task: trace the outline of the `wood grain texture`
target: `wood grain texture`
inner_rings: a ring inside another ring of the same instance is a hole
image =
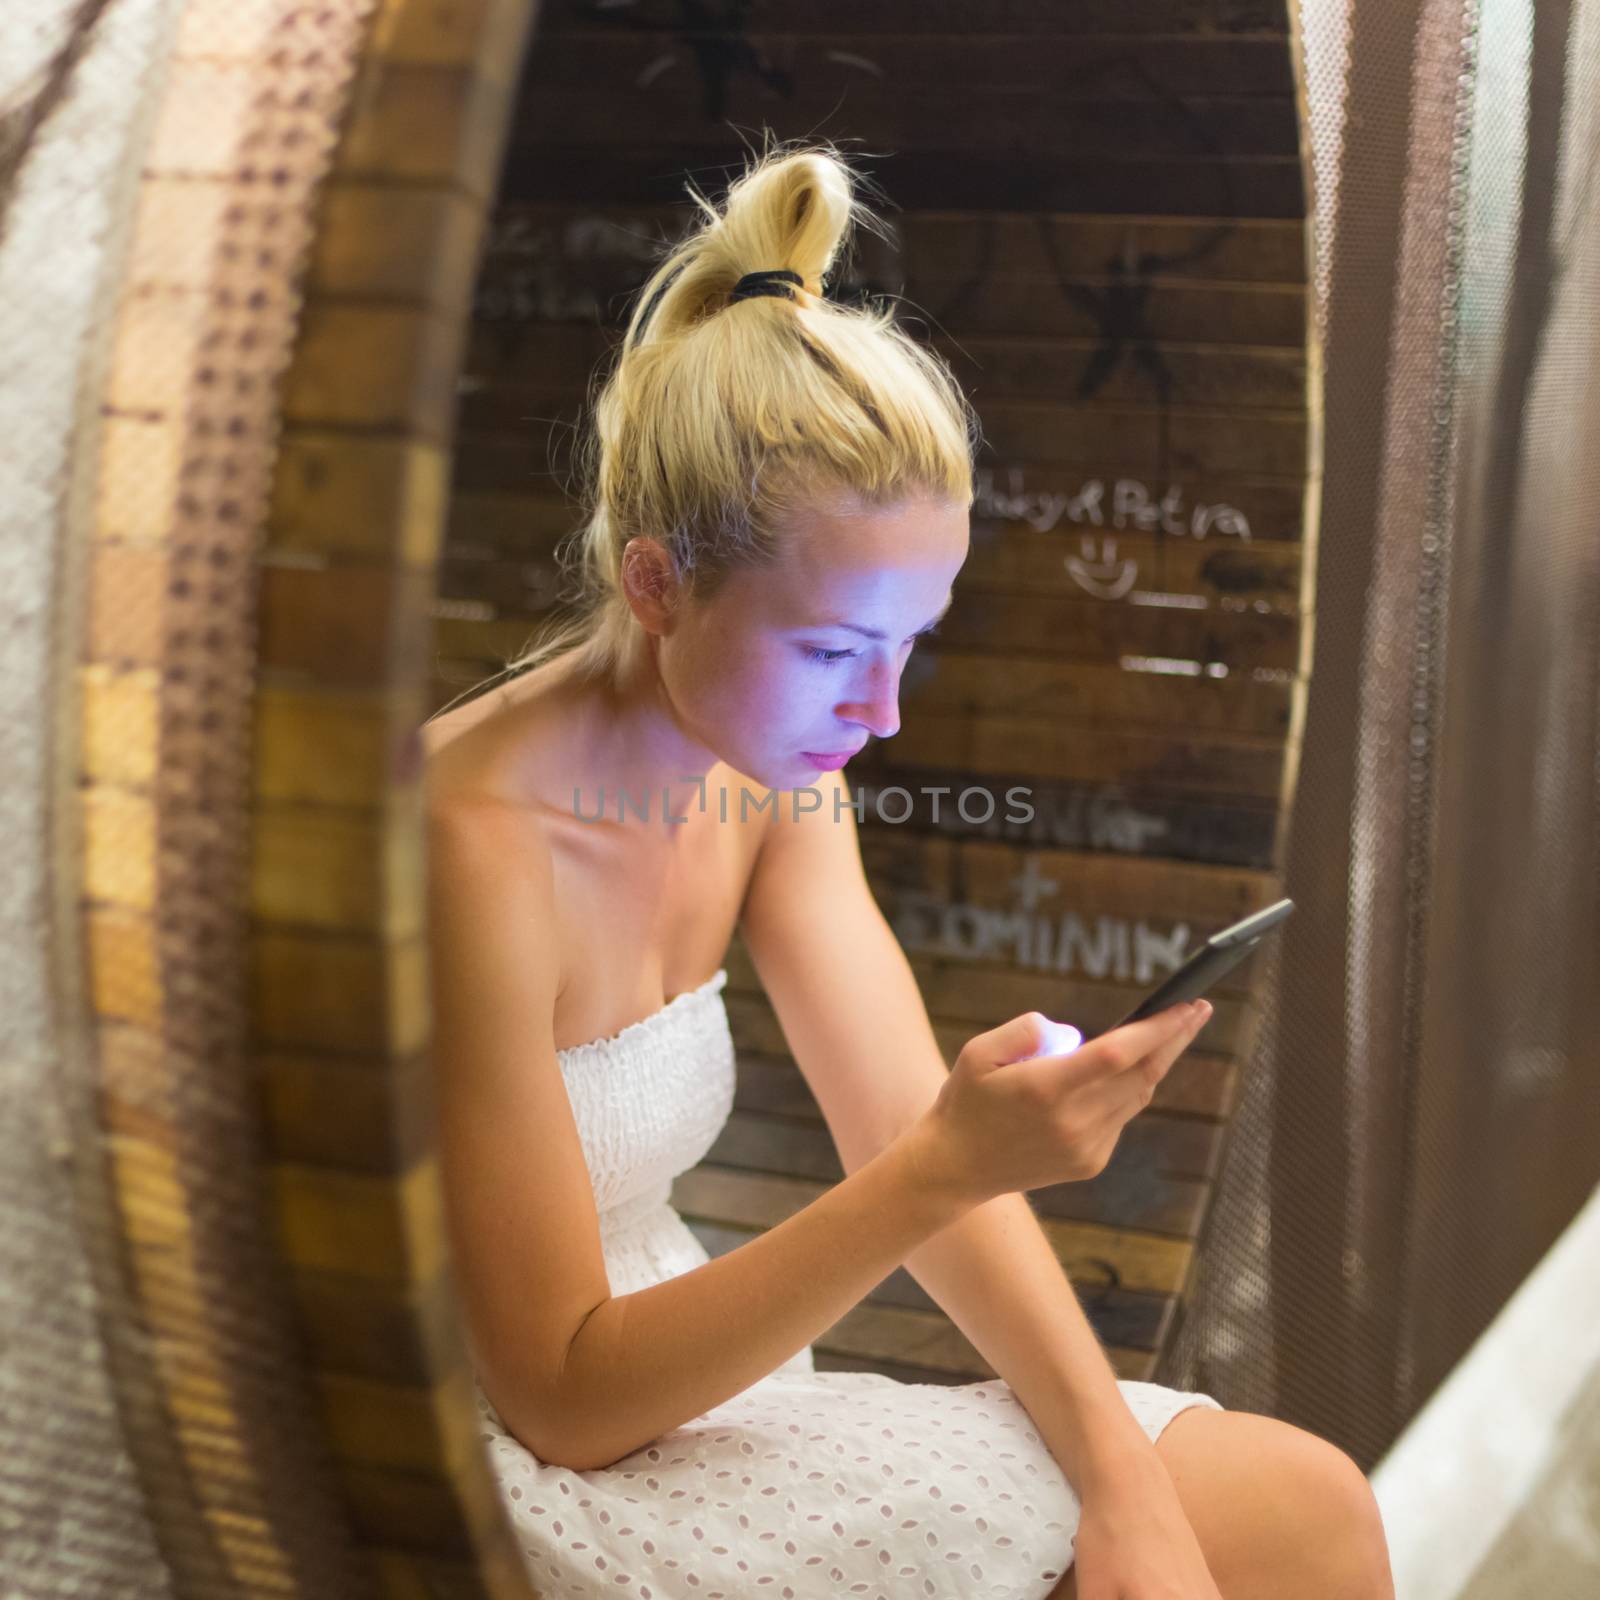
[[[153,1335],[170,1423],[208,1525],[240,1594],[531,1594],[479,1447],[466,1355],[454,1319],[432,1142],[416,726],[422,714],[433,565],[442,539],[457,367],[483,227],[531,8],[522,0],[380,0],[358,24],[359,1],[310,12],[281,4],[185,6],[140,175],[107,358],[93,486],[80,690],[85,973],[98,1031],[105,1152],[122,1210],[129,1274]],[[241,993],[265,1159],[259,1179],[264,1217],[306,1334],[305,1398],[346,1506],[275,1498],[274,1463],[251,1457],[255,1376],[217,1284],[217,1227],[194,1144],[207,1060],[194,1049],[194,985],[211,952],[180,960],[174,934],[200,917],[183,872],[205,840],[205,743],[240,734],[251,775],[247,867],[225,909],[248,934]],[[311,1514],[345,1517],[371,1546],[364,1574],[306,1553]],[[260,676],[253,727],[220,730],[214,719],[233,651]],[[238,601],[237,546],[264,534],[249,596],[259,630],[217,631]]]

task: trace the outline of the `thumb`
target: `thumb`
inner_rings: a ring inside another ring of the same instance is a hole
[[[993,1065],[1001,1065],[1047,1055],[1065,1055],[1077,1050],[1084,1041],[1081,1031],[1069,1024],[1055,1021],[1036,1011],[1019,1015],[979,1038],[985,1056]]]

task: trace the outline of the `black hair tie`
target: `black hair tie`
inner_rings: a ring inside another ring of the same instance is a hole
[[[739,279],[731,292],[731,302],[756,297],[780,297],[794,299],[794,294],[787,284],[803,287],[804,280],[800,274],[788,270],[774,269],[748,273]]]
[[[756,297],[775,297],[794,298],[788,284],[803,288],[804,280],[800,274],[789,270],[774,269],[749,273],[740,278],[731,292],[731,302]],[[677,265],[659,285],[639,319],[634,332],[633,348],[641,343],[645,328],[666,292],[688,264],[688,257]]]
[[[681,274],[692,258],[687,257],[678,263],[657,288],[639,319],[635,329],[633,347],[637,348],[641,342],[645,328],[666,292]]]

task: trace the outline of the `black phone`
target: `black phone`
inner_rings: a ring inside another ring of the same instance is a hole
[[[1119,1027],[1149,1017],[1169,1007],[1197,999],[1253,951],[1265,935],[1282,924],[1293,910],[1293,900],[1284,898],[1214,934],[1186,958],[1182,965],[1114,1026]]]

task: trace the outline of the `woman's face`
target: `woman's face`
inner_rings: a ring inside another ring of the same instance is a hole
[[[812,758],[853,755],[870,737],[889,738],[899,730],[899,680],[920,632],[929,632],[948,606],[952,584],[969,552],[969,508],[945,500],[921,497],[881,509],[862,508],[852,500],[821,503],[793,516],[782,531],[782,559],[771,567],[735,570],[712,599],[692,605],[659,641],[660,674],[683,728],[735,770],[772,789],[801,787],[843,763]]]

